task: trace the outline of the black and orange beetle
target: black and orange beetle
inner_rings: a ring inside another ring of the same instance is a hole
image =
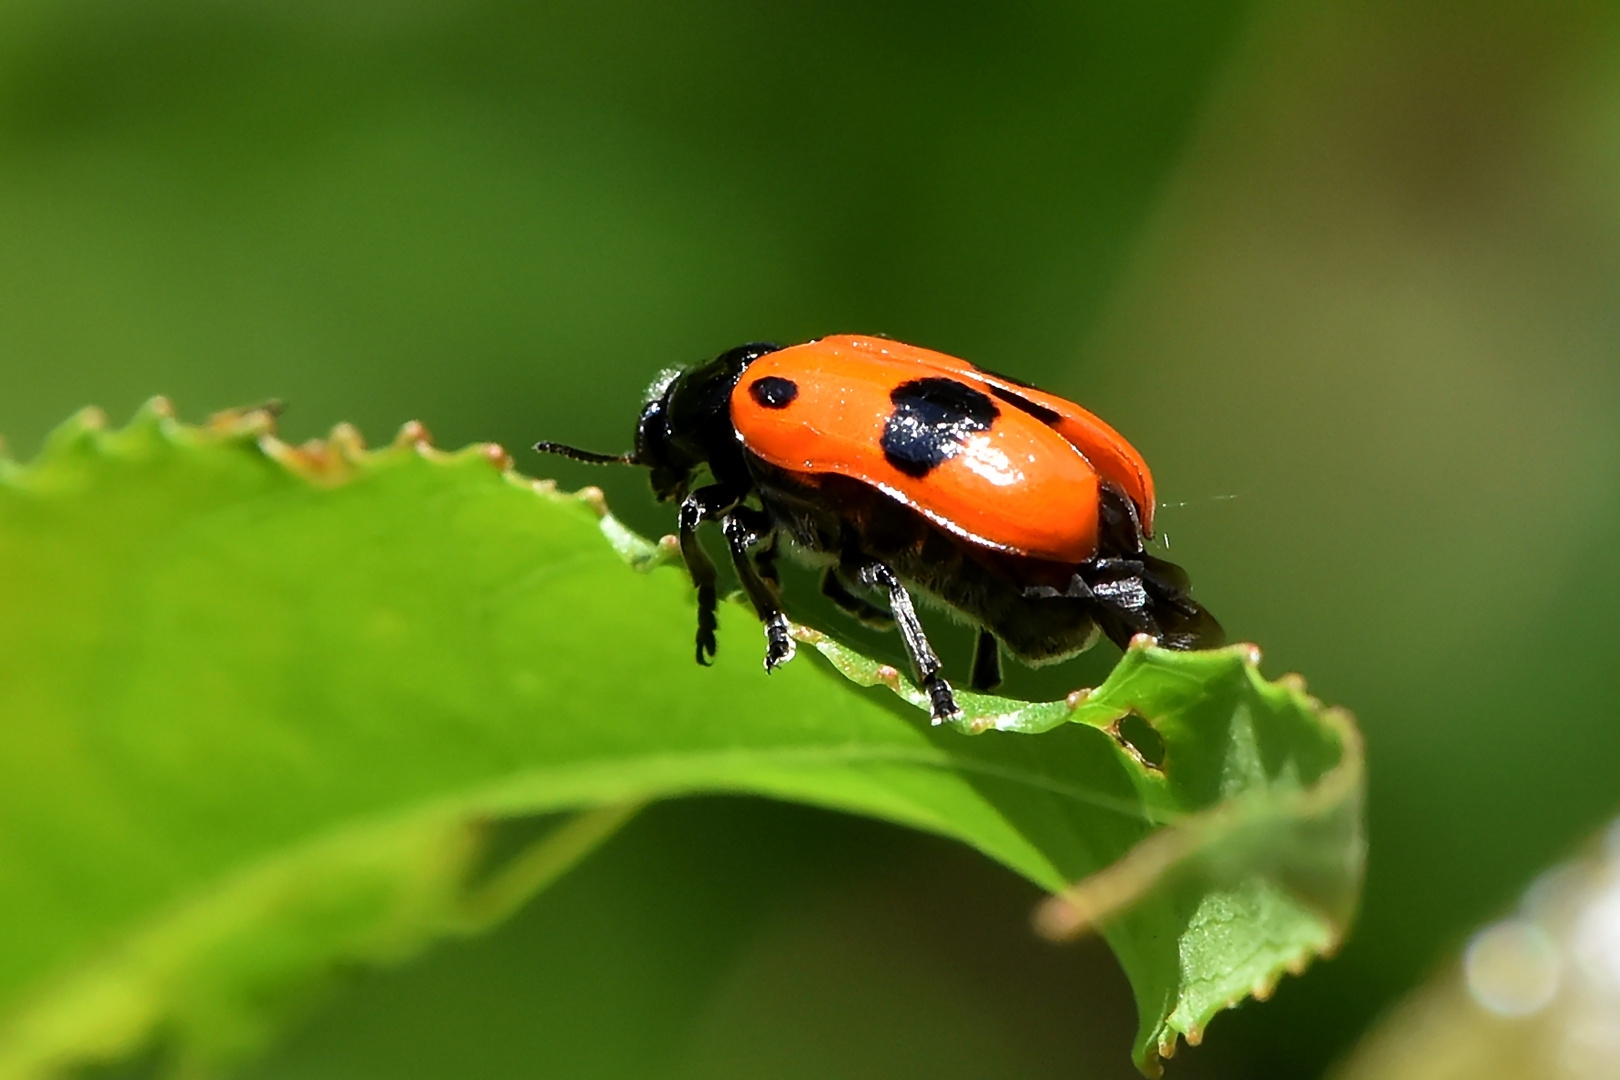
[[[833,336],[786,348],[760,343],[733,348],[708,363],[665,373],[648,394],[631,453],[614,457],[543,441],[535,449],[583,461],[646,466],[659,501],[679,501],[679,546],[698,592],[697,660],[706,664],[716,651],[716,570],[696,539],[703,521],[719,520],[742,586],[765,626],[767,671],[795,654],[774,571],[779,541],[804,562],[824,568],[822,591],[847,612],[871,624],[897,626],[937,723],[961,714],[916,612],[911,593],[920,591],[979,627],[970,685],[984,691],[1000,682],[1000,648],[1034,666],[1067,658],[1089,648],[1100,630],[1121,647],[1141,633],[1172,649],[1209,648],[1223,642],[1221,625],[1191,598],[1183,570],[1144,551],[1153,522],[1154,488],[1148,465],[1127,441],[1099,418],[1068,401],[936,352],[870,336]],[[711,482],[692,486],[704,466]]]

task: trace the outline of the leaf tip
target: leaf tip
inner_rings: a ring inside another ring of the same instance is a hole
[[[1084,934],[1093,925],[1065,896],[1053,896],[1047,898],[1037,905],[1031,917],[1031,925],[1037,935],[1051,942],[1063,942],[1072,940]]]
[[[86,406],[72,415],[53,435],[60,434],[68,441],[77,441],[91,434],[105,431],[108,421],[107,413],[100,406]]]
[[[329,440],[312,439],[296,446],[284,442],[267,431],[260,439],[260,445],[266,455],[290,470],[313,482],[336,484],[348,479],[352,472],[353,456],[345,453]]]
[[[106,413],[100,407],[88,406],[76,412],[47,435],[44,446],[35,464],[38,465],[58,457],[69,457],[77,452],[92,449],[96,444],[96,437],[104,433],[107,423]]]
[[[393,440],[392,447],[396,449],[423,451],[432,447],[433,439],[430,430],[420,421],[412,420],[403,424]]]
[[[340,422],[331,429],[326,441],[331,450],[343,458],[346,464],[357,464],[366,451],[366,445],[362,434],[352,423]]]
[[[256,405],[222,410],[211,415],[203,425],[203,430],[209,434],[228,439],[274,438],[277,426],[277,418],[282,410],[281,402],[272,401]]]
[[[1308,967],[1311,961],[1309,954],[1304,952],[1299,952],[1287,959],[1284,963],[1285,970],[1291,975],[1297,977],[1303,974]],[[1338,946],[1338,940],[1336,939],[1321,948],[1320,955],[1324,958],[1329,958]]]
[[[491,442],[480,444],[479,451],[483,458],[499,471],[504,472],[510,471],[513,467],[514,463],[512,456],[500,444]]]

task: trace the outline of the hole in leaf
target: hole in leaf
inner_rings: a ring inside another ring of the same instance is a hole
[[[1148,720],[1132,711],[1117,721],[1112,730],[1116,738],[1143,766],[1158,771],[1163,772],[1166,753],[1166,748],[1163,738]]]

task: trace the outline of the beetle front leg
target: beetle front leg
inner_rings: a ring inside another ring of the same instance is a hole
[[[889,567],[873,560],[859,567],[854,576],[864,587],[887,590],[892,614],[918,678],[930,701],[933,724],[937,725],[962,716],[952,688],[941,674],[942,665],[927,638],[908,591]]]
[[[696,661],[706,667],[717,651],[717,572],[697,537],[697,528],[704,520],[719,517],[737,501],[728,490],[717,485],[711,485],[691,493],[682,501],[679,511],[679,543],[681,554],[697,591],[698,621],[696,640]]]

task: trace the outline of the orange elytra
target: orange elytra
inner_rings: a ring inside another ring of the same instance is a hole
[[[1113,483],[1134,504],[1144,535],[1151,535],[1154,484],[1143,458],[1112,428],[1079,406],[937,352],[876,338],[839,335],[775,351],[756,360],[731,394],[731,420],[746,449],[774,466],[799,473],[839,473],[885,490],[962,538],[1011,553],[1081,563],[1097,551],[1098,484]],[[895,389],[930,374],[981,390],[995,414],[986,428],[937,441],[945,456],[926,472],[891,461],[882,444],[885,428],[895,413]],[[799,388],[791,407],[771,407],[748,392],[761,379],[785,379]]]
[[[1154,483],[1146,462],[1115,429],[1076,404],[948,355],[876,337],[839,335],[785,348],[766,343],[739,346],[704,364],[665,373],[651,389],[637,425],[634,451],[620,455],[597,454],[546,441],[536,448],[590,462],[644,465],[659,500],[680,502],[679,545],[698,592],[697,660],[705,664],[715,651],[717,575],[696,534],[703,520],[720,522],[740,584],[765,625],[767,671],[790,659],[795,650],[781,602],[775,560],[781,550],[823,571],[822,592],[850,615],[898,629],[937,723],[961,713],[917,615],[911,593],[922,592],[980,628],[970,680],[976,690],[999,682],[1001,649],[1032,665],[1060,660],[1089,647],[1100,631],[1122,648],[1142,633],[1175,650],[1212,647],[1224,640],[1220,624],[1194,600],[1182,569],[1145,551],[1153,525]]]

